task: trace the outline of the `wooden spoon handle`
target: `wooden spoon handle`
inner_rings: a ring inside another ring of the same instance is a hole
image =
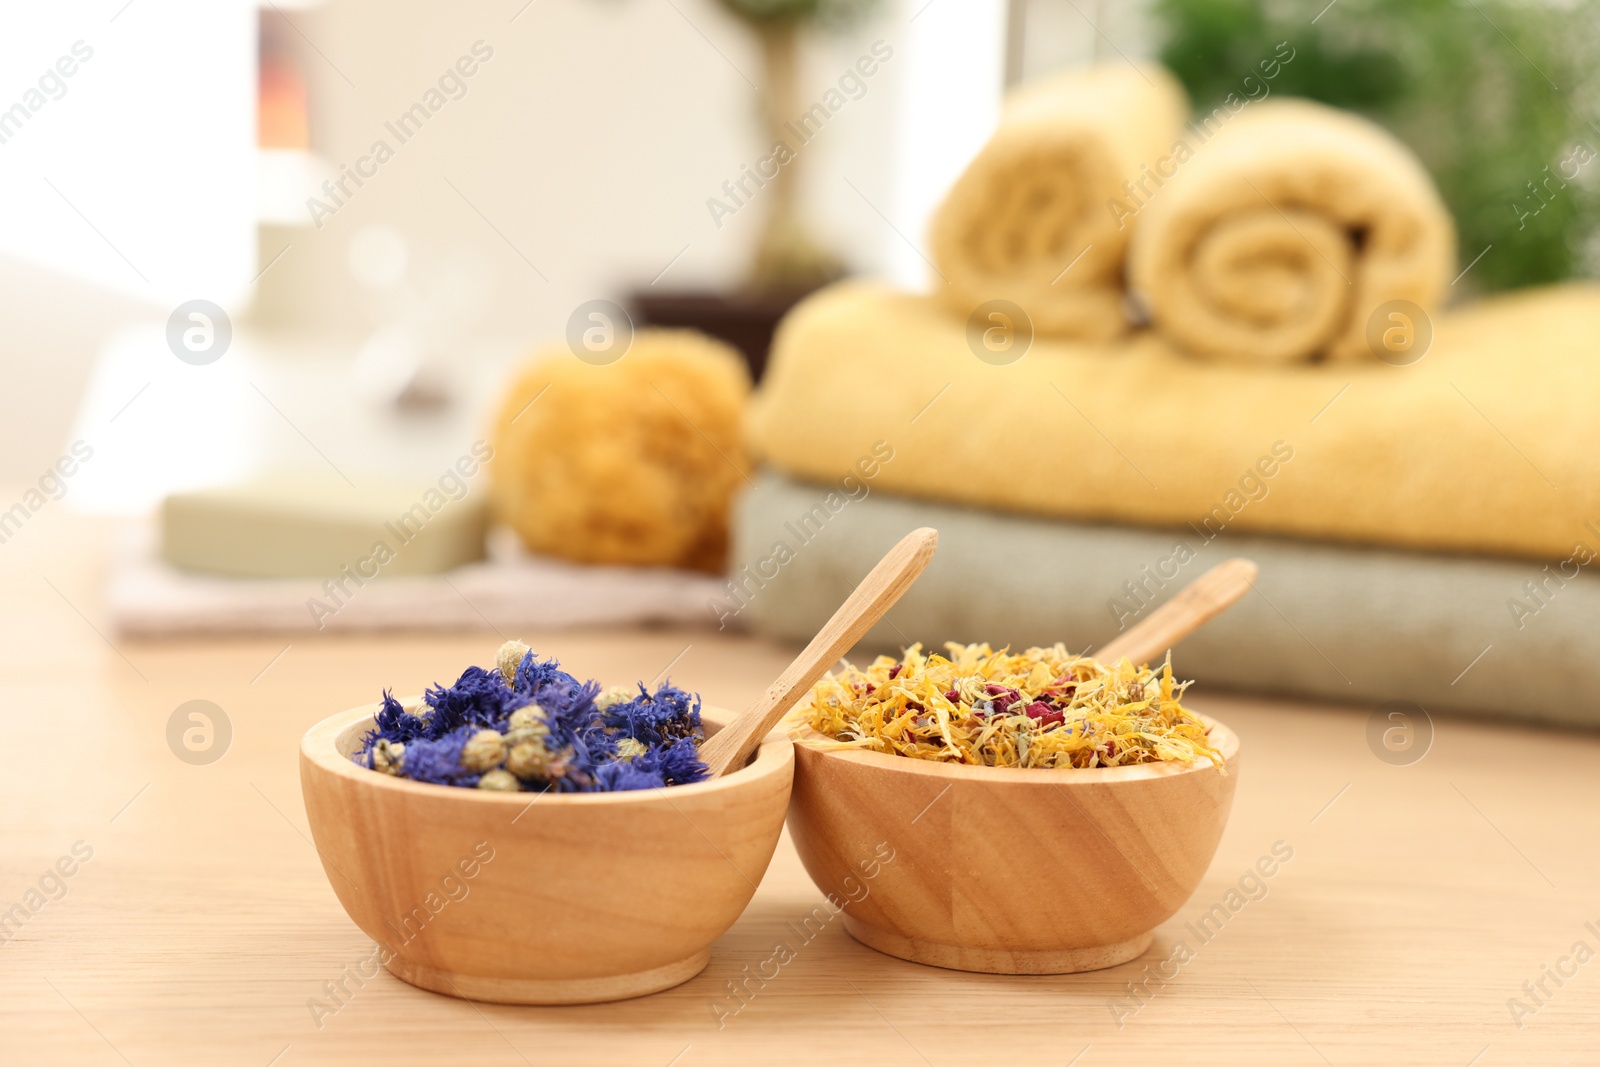
[[[800,654],[758,700],[700,747],[700,754],[714,778],[742,766],[760,742],[798,700],[806,695],[822,675],[876,624],[925,569],[937,546],[937,531],[921,527],[906,536],[883,557]]]
[[[1215,566],[1182,590],[1144,620],[1114,639],[1092,656],[1105,664],[1113,664],[1126,657],[1136,665],[1154,660],[1206,622],[1232,605],[1252,588],[1258,569],[1251,560],[1235,557]]]

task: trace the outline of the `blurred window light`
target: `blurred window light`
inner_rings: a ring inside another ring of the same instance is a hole
[[[257,143],[263,148],[304,151],[310,148],[309,104],[305,79],[293,53],[282,47],[267,48],[264,40],[260,58],[257,136]]]
[[[199,296],[228,306],[244,295],[256,268],[257,154],[256,4],[242,0],[111,0],[107,4],[6,4],[0,19],[0,198],[0,254],[165,307]]]
[[[275,3],[260,10],[259,87],[256,139],[260,150],[258,217],[263,224],[295,227],[311,223],[306,204],[307,198],[321,195],[324,181],[338,176],[330,165],[312,150],[313,137],[310,93],[304,65],[307,44],[282,8],[298,5]],[[301,7],[316,6],[304,0]]]
[[[110,338],[99,355],[69,439],[87,441],[95,450],[94,462],[85,463],[68,506],[90,514],[140,514],[154,507],[168,493],[234,481],[267,465],[271,420],[280,419],[255,382],[266,379],[266,369],[246,338],[237,338],[220,361],[204,366],[191,365],[174,357],[160,326],[131,326]],[[278,392],[269,379],[265,388]]]
[[[894,210],[896,226],[916,247],[897,240],[892,247],[891,276],[900,284],[921,290],[933,274],[924,257],[929,218],[949,188],[992,132],[998,119],[1005,74],[1008,4],[1003,0],[901,0],[909,21],[906,36]]]

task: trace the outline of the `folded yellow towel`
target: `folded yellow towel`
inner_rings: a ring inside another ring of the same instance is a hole
[[[1004,299],[1023,307],[1038,332],[1073,337],[1105,339],[1123,332],[1123,267],[1130,229],[1107,202],[1125,194],[1124,183],[1141,177],[1141,169],[1171,150],[1189,108],[1182,87],[1164,68],[1118,63],[1072,70],[1031,83],[1008,96],[997,131],[951,189],[932,221],[931,254],[943,279],[943,297],[954,312],[965,318],[987,300]]]
[[[1285,363],[1325,356],[1334,359],[1374,358],[1367,336],[1368,322],[1385,302],[1404,299],[1431,311],[1450,282],[1455,260],[1455,228],[1430,178],[1411,152],[1381,128],[1357,116],[1303,100],[1271,100],[1249,105],[1231,118],[1225,108],[1192,124],[1184,139],[1192,153],[1177,152],[1157,168],[1166,179],[1127,207],[1138,214],[1128,249],[1129,284],[1143,300],[1155,327],[1198,356],[1255,363]]]
[[[1592,350],[1600,329],[1600,285],[1572,285],[1505,295],[1439,319],[1431,351],[1416,364],[1330,363],[1267,369],[1194,360],[1147,331],[1118,344],[1036,341],[1019,361],[1001,367],[980,360],[968,346],[964,325],[930,299],[849,282],[817,294],[791,313],[781,327],[753,417],[755,442],[773,466],[805,478],[834,481],[889,447],[893,458],[879,463],[874,488],[919,497],[1049,515],[1194,529],[1203,538],[1225,529],[1567,561],[1578,541],[1600,546],[1600,365]]]

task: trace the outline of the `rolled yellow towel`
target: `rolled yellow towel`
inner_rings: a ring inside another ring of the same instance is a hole
[[[1427,172],[1403,144],[1366,119],[1310,102],[1286,99],[1257,102],[1232,115],[1224,107],[1190,125],[1185,158],[1167,164],[1173,173],[1132,209],[1138,213],[1128,249],[1128,281],[1146,306],[1154,326],[1195,356],[1273,365],[1318,359],[1374,359],[1367,337],[1369,321],[1386,301],[1406,300],[1431,313],[1450,283],[1455,255],[1454,225]]]
[[[953,186],[932,222],[931,254],[943,279],[943,302],[964,319],[986,300],[1005,299],[1023,308],[1038,333],[1089,339],[1107,339],[1123,332],[1127,324],[1122,309],[1124,259],[1131,227],[1107,206],[1144,167],[1172,149],[1188,110],[1186,95],[1171,74],[1156,66],[1118,63],[1071,70],[1026,85],[1008,97],[997,131]]]

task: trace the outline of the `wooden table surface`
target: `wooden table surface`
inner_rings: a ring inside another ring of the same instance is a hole
[[[1230,723],[1243,737],[1243,768],[1231,822],[1205,882],[1142,960],[1102,972],[1048,978],[949,973],[868,951],[832,922],[736,1015],[727,989],[822,901],[785,839],[744,917],[716,944],[709,969],[673,991],[621,1004],[558,1009],[481,1006],[416,990],[381,972],[320,1021],[309,1004],[373,947],[341,910],[309,841],[296,766],[297,739],[312,722],[391,687],[412,692],[492,656],[496,634],[302,639],[223,639],[133,644],[108,633],[99,606],[106,529],[50,506],[1,548],[0,718],[9,750],[0,779],[0,907],[26,919],[0,947],[0,1063],[299,1065],[317,1063],[626,1064],[809,1063],[1069,1065],[1195,1063],[1486,1065],[1597,1062],[1600,1050],[1600,805],[1600,741],[1481,721],[1439,720],[1427,757],[1404,767],[1381,762],[1367,745],[1368,710],[1197,694],[1196,705]],[[703,630],[545,634],[536,643],[581,676],[649,678],[673,661],[672,677],[722,706],[743,706],[787,662],[788,650]],[[171,712],[193,698],[223,707],[234,734],[224,757],[206,766],[181,762],[165,740]],[[1269,880],[1246,877],[1275,846],[1294,854]],[[1193,924],[1218,903],[1228,919],[1202,938]]]

